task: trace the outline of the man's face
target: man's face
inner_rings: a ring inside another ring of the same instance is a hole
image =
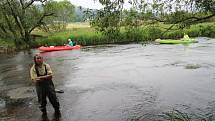
[[[43,62],[43,58],[41,56],[37,56],[35,59],[36,64],[41,65]]]

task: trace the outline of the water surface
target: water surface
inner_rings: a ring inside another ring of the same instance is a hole
[[[54,82],[57,88],[62,89],[66,92],[62,94],[57,94],[61,104],[62,112],[62,116],[61,120],[66,121],[143,121],[148,121],[159,118],[162,113],[175,109],[185,112],[200,114],[215,114],[215,87],[215,58],[214,54],[215,50],[215,39],[203,38],[198,38],[199,43],[187,45],[167,45],[151,44],[143,45],[139,44],[117,45],[108,45],[84,47],[80,50],[51,52],[47,53],[42,53],[46,62],[50,64],[54,73]],[[1,70],[0,77],[0,81],[1,91],[9,90],[25,86],[31,85],[29,77],[29,69],[32,62],[32,54],[37,52],[33,49],[31,53],[20,52],[10,57],[1,56],[0,65]],[[41,120],[35,93],[35,98],[23,105],[14,106],[0,106],[4,110],[0,112],[3,120],[27,120],[36,121]],[[53,110],[49,103],[48,108],[49,113],[48,118],[52,119]],[[4,101],[0,100],[1,104],[3,105]]]

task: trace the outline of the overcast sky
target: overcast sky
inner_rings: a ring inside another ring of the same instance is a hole
[[[72,4],[77,6],[81,6],[85,8],[98,9],[102,8],[102,5],[97,1],[99,0],[96,0],[96,2],[93,0],[69,0]],[[126,2],[124,6],[124,8],[129,8],[130,5]],[[62,0],[55,0],[58,1],[64,1]],[[127,1],[129,0],[125,0]]]
[[[69,0],[73,5],[85,7],[85,8],[98,9],[102,8],[102,5],[98,2],[94,2],[94,0]],[[62,0],[55,0],[58,1],[64,1]]]

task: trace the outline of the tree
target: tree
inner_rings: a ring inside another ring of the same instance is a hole
[[[215,16],[215,0],[155,0],[153,4],[157,3],[164,4],[163,8],[169,8],[165,11],[166,15],[161,19],[161,15],[159,18],[159,21],[167,22],[171,22],[173,24],[181,24],[181,26],[182,28],[188,26],[192,24],[195,24],[199,22],[205,21]],[[169,16],[172,18],[171,20],[169,17]],[[171,17],[171,16],[175,16],[176,17]]]
[[[3,16],[1,20],[0,26],[2,26],[1,31],[5,32],[6,35],[12,35],[16,45],[18,46],[22,40],[26,43],[29,44],[30,44],[30,33],[37,27],[43,24],[44,24],[43,19],[48,16],[52,16],[55,14],[51,12],[46,12],[42,10],[34,4],[36,1],[42,3],[40,4],[45,5],[46,1],[46,0],[2,0],[0,3],[0,12],[1,16]]]
[[[99,10],[96,12],[96,16],[94,18],[91,22],[91,25],[96,28],[96,29],[109,37],[113,39],[117,37],[120,31],[121,14],[123,9],[123,0],[116,1],[106,0],[99,0],[99,1],[104,7],[103,9]]]
[[[192,24],[194,24],[200,22],[205,21],[215,16],[215,0],[149,0],[151,1],[145,0],[129,0],[128,2],[132,5],[133,11],[136,11],[137,13],[141,13],[142,17],[138,17],[138,18],[132,16],[128,19],[126,20],[129,20],[127,23],[130,24],[129,22],[130,21],[138,21],[136,20],[131,20],[132,19],[137,19],[139,18],[140,21],[156,21],[174,24],[169,29],[176,25],[179,25],[179,28],[183,28]],[[94,26],[98,27],[100,31],[104,31],[105,29],[103,28],[110,28],[108,27],[119,25],[118,23],[120,23],[123,18],[121,18],[123,5],[125,2],[125,0],[94,0],[100,2],[103,6],[104,4],[104,9],[98,11],[101,14],[97,14],[95,21],[99,23],[94,24]],[[120,18],[119,21],[112,22],[110,19],[113,18],[112,14],[116,12],[115,16],[114,14],[114,18]],[[132,15],[134,14],[129,14]]]
[[[15,43],[17,47],[24,42],[27,45],[31,45],[32,40],[31,39],[31,35],[30,35],[32,31],[39,27],[46,27],[47,29],[49,23],[53,22],[56,20],[66,22],[68,22],[71,16],[70,15],[73,11],[73,6],[67,1],[60,2],[60,3],[56,5],[56,2],[51,0],[1,0],[0,3],[0,33],[1,33],[0,37],[10,37],[10,38],[15,40]],[[52,18],[57,18],[55,19]]]
[[[69,22],[71,22],[74,18],[75,17],[74,14],[75,9],[74,5],[71,4],[68,0],[64,0],[64,1],[57,2],[55,1],[51,1],[47,2],[45,7],[44,8],[45,11],[51,11],[56,14],[54,15],[56,16],[51,16],[44,19],[44,20],[49,26],[49,30],[56,31],[60,31],[65,30],[68,23]]]

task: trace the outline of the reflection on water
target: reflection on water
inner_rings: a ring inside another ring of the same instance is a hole
[[[54,77],[53,81],[58,89],[63,89],[65,93],[58,94],[62,109],[62,120],[81,121],[127,121],[138,120],[150,121],[158,118],[164,112],[168,112],[169,110],[176,109],[190,114],[194,113],[203,115],[208,114],[213,115],[215,110],[215,97],[213,96],[215,92],[214,86],[215,84],[214,77],[215,55],[214,57],[215,45],[215,39],[198,38],[199,43],[187,45],[160,45],[148,44],[144,46],[140,44],[118,45],[109,45],[85,47],[80,50],[51,52],[45,53],[41,53],[44,57],[45,61],[51,65],[54,72]],[[21,87],[29,85],[29,67],[32,63],[32,54],[20,52],[12,57],[7,57],[0,60],[0,83],[2,91]],[[28,103],[32,105],[25,105],[18,108],[6,108],[9,112],[4,118],[25,120],[26,119],[34,121],[41,120],[39,117],[41,116],[37,105],[36,97]],[[53,108],[48,104],[48,119],[52,120]],[[17,113],[21,111],[26,113],[17,115]]]
[[[5,100],[4,100],[0,98],[0,109],[1,109],[5,108],[6,104]]]

